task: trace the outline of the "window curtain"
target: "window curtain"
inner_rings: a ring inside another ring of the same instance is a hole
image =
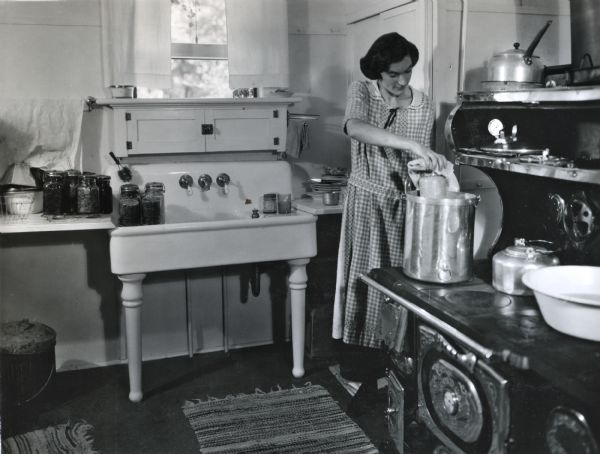
[[[105,86],[116,85],[130,85],[151,88],[171,88],[171,63],[170,56],[171,34],[171,0],[101,0],[103,72]]]
[[[266,88],[270,87],[289,88],[288,31],[287,0],[226,0],[226,10],[228,45],[229,85],[231,89],[244,88]]]

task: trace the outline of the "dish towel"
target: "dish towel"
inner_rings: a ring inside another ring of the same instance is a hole
[[[309,147],[308,124],[305,120],[289,119],[287,131],[286,146],[286,151],[287,155],[296,158],[298,158],[305,149]]]
[[[448,183],[448,190],[452,192],[459,192],[460,190],[459,182],[454,173],[454,166],[449,161],[445,168],[434,173],[444,176]],[[418,182],[422,172],[426,171],[425,161],[421,158],[410,161],[407,165],[409,176],[414,185],[418,188]]]
[[[84,99],[0,99],[0,176],[3,176],[11,165],[19,165],[23,163],[31,167],[45,167],[50,169],[65,170],[73,167],[79,146],[84,103]]]

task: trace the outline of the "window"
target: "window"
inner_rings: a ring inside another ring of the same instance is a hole
[[[232,91],[229,87],[229,79],[227,57],[227,36],[225,6],[225,0],[171,0],[171,52],[172,86],[170,90],[138,88],[138,97],[143,98],[223,98],[232,97]]]

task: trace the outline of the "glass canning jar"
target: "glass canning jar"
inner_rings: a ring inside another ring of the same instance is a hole
[[[165,212],[164,197],[165,187],[163,183],[159,182],[150,182],[145,184],[145,192],[142,198],[141,205],[142,203],[142,224],[150,225],[153,224],[163,224],[165,220]]]
[[[63,215],[64,172],[60,171],[51,170],[44,173],[43,197],[43,214],[49,216]]]
[[[99,190],[99,212],[102,214],[108,214],[112,213],[113,209],[113,199],[112,188],[110,184],[111,177],[107,175],[97,175],[97,183]]]
[[[139,188],[136,184],[125,184],[120,186],[119,209],[119,226],[133,226],[140,225],[141,219],[141,198]]]
[[[74,169],[70,169],[65,171],[64,183],[63,192],[64,197],[63,200],[63,210],[65,214],[77,214],[77,188],[80,183],[82,173],[78,170]]]
[[[77,188],[77,214],[86,214],[86,215],[99,213],[99,190],[97,183],[96,175],[89,175],[83,174],[81,181]]]

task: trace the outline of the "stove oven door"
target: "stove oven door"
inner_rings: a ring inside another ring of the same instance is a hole
[[[447,339],[438,332],[424,325],[420,325],[418,331],[418,417],[449,450],[460,453],[505,453],[509,424],[509,406],[507,382],[488,365],[481,361],[472,353],[463,351],[460,347],[452,345]]]
[[[388,399],[387,407],[385,413],[386,422],[389,434],[392,439],[399,454],[403,454],[404,432],[404,389],[393,371],[387,371]]]

